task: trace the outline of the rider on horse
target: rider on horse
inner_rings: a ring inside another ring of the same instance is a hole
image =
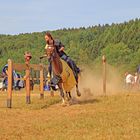
[[[80,71],[80,70],[76,65],[74,61],[64,52],[64,46],[60,41],[55,39],[55,41],[52,36],[48,31],[45,35],[45,39],[47,44],[46,44],[45,48],[46,50],[48,46],[53,44],[56,48],[56,50],[60,58],[67,62],[68,66],[69,65],[73,72],[77,82],[78,78],[78,74]],[[49,72],[51,76],[51,74],[52,68],[50,59],[49,62]]]

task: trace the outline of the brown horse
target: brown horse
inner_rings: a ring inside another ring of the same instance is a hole
[[[78,79],[75,78],[72,70],[65,61],[60,58],[56,50],[56,47],[53,45],[49,45],[46,50],[46,52],[47,58],[51,61],[52,67],[53,72],[56,77],[60,77],[61,80],[59,80],[58,85],[60,91],[60,95],[62,98],[62,104],[65,105],[65,101],[64,92],[65,90],[67,100],[70,100],[71,99],[71,95],[70,90],[76,86],[76,90],[77,96],[81,96],[81,93],[79,92],[78,85]]]

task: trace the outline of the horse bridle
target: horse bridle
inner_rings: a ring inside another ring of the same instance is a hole
[[[47,49],[48,49],[49,49],[50,53],[49,51],[50,55],[49,53],[50,57],[49,59],[51,59],[51,60],[55,58],[56,58],[55,53],[55,46],[53,45],[49,45]],[[46,55],[48,56],[47,52]],[[48,51],[49,50],[47,50],[47,51]]]

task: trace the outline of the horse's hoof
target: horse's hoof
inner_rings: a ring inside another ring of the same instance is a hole
[[[77,92],[77,96],[79,96],[80,98],[81,94],[79,90],[78,89]]]
[[[60,105],[63,107],[67,106],[68,105],[64,102]]]
[[[66,101],[70,101],[72,99],[70,98],[66,98]]]
[[[74,105],[73,104],[72,98],[70,101],[69,99],[68,106]]]

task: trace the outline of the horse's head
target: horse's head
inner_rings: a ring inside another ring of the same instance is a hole
[[[52,57],[51,56],[54,54],[55,47],[52,45],[48,45],[46,49],[44,50],[46,50],[46,54],[48,59]]]
[[[47,44],[45,48],[45,52],[47,56],[48,60],[49,59],[53,56],[54,56],[55,52],[55,48],[56,49],[54,44],[54,40],[49,40],[48,39]]]

